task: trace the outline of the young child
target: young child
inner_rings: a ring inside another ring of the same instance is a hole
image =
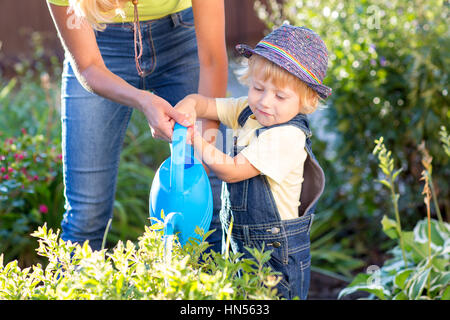
[[[237,45],[238,52],[249,59],[247,72],[241,77],[249,87],[248,96],[240,98],[210,98],[195,94],[187,96],[176,105],[179,111],[192,114],[193,118],[197,117],[218,120],[233,130],[234,140],[232,155],[226,155],[207,142],[197,133],[190,129],[188,134],[195,151],[205,164],[223,181],[221,218],[222,228],[226,232],[232,219],[231,245],[233,250],[244,253],[244,257],[251,257],[245,247],[255,247],[273,250],[269,264],[274,270],[281,273],[281,281],[276,285],[280,296],[291,300],[296,296],[306,300],[309,287],[310,273],[310,240],[309,235],[316,203],[324,188],[324,174],[311,149],[311,133],[306,115],[316,110],[319,100],[330,95],[331,89],[322,84],[328,62],[326,46],[319,36],[308,28],[283,25],[266,36],[252,49],[245,45]]]

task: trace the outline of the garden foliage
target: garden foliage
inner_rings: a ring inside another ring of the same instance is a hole
[[[48,264],[44,267],[40,264],[21,269],[15,260],[5,265],[0,255],[0,299],[74,299],[78,300],[89,299],[113,300],[126,299],[160,299],[218,300],[227,299],[276,299],[276,290],[273,288],[277,279],[271,268],[262,266],[270,259],[270,251],[264,252],[252,250],[255,260],[245,259],[238,260],[241,254],[228,253],[228,256],[213,252],[205,253],[207,245],[204,241],[189,242],[184,248],[175,243],[170,260],[164,253],[164,243],[161,231],[153,230],[147,226],[137,245],[130,241],[125,242],[119,241],[115,247],[109,252],[105,249],[98,251],[91,251],[87,241],[82,245],[62,241],[59,237],[59,230],[55,233],[45,225],[32,234],[39,239],[38,253],[48,258]],[[203,240],[209,234],[202,235]]]
[[[381,222],[384,233],[390,238],[399,241],[397,245],[388,252],[392,256],[380,267],[370,268],[369,273],[359,273],[348,286],[340,292],[339,297],[347,295],[359,290],[369,292],[372,298],[400,300],[431,299],[450,300],[450,224],[446,223],[439,214],[439,220],[431,219],[430,210],[434,189],[430,188],[432,181],[431,177],[432,169],[431,163],[432,159],[423,145],[420,147],[423,154],[423,167],[422,176],[425,183],[423,191],[427,214],[427,218],[419,220],[412,231],[402,231],[400,213],[398,207],[398,202],[400,198],[400,194],[396,192],[396,180],[400,173],[401,169],[395,169],[391,153],[386,148],[382,138],[376,141],[374,154],[378,154],[379,166],[386,178],[378,181],[391,190],[391,198],[394,210],[395,221],[384,214]],[[445,152],[450,156],[447,150],[450,141],[445,127],[442,127],[440,133]],[[437,200],[433,203],[437,207]]]
[[[32,60],[23,60],[15,65],[16,76],[10,79],[3,79],[0,73],[0,116],[0,252],[4,252],[6,260],[18,259],[19,265],[29,265],[36,262],[35,241],[29,236],[31,232],[44,223],[55,228],[60,225],[64,203],[62,172],[62,157],[60,143],[59,110],[59,86],[55,86],[54,74],[50,70],[57,74],[60,70],[56,57],[51,57],[50,66],[44,64],[45,51],[42,43],[43,39],[39,33],[33,33],[31,37],[35,49]]]
[[[59,224],[62,210],[61,154],[58,146],[48,143],[42,135],[30,136],[24,128],[22,134],[17,137],[2,139],[3,143],[0,144],[0,252],[5,252],[7,259],[20,257],[21,263],[31,263],[35,254],[30,242],[29,233],[45,222],[55,226]]]

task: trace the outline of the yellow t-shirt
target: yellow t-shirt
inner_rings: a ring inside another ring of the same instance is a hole
[[[139,21],[143,21],[161,18],[170,14],[181,11],[188,8],[192,6],[191,0],[140,0],[138,4]],[[127,17],[123,18],[119,15],[115,16],[112,22],[116,23],[125,22],[133,22],[134,16],[134,7],[131,1],[126,3],[124,10],[126,16]],[[69,0],[48,0],[48,2],[55,5],[64,6],[69,6]]]
[[[303,169],[307,154],[305,147],[306,137],[303,131],[293,126],[281,126],[272,128],[264,131],[257,137],[256,130],[263,127],[252,114],[241,129],[239,126],[238,119],[239,115],[244,108],[248,106],[247,97],[239,98],[217,98],[216,102],[218,117],[223,124],[233,130],[233,135],[237,137],[237,145],[245,147],[241,152],[251,164],[267,177],[272,193],[280,215],[283,220],[298,218],[298,208],[303,179]]]

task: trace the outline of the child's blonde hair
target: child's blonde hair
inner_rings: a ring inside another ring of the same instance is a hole
[[[99,30],[105,30],[105,23],[112,22],[113,18],[118,14],[124,17],[124,9],[126,2],[131,0],[69,0],[70,7],[72,8],[77,16],[85,19],[94,29]]]
[[[288,87],[292,88],[297,94],[300,100],[301,113],[308,114],[313,112],[318,108],[320,98],[317,92],[312,89],[304,82],[289,72],[263,57],[254,53],[248,60],[248,66],[240,77],[239,80],[245,85],[250,86],[251,77],[256,73],[262,76],[263,81],[271,80],[276,86],[281,88]]]

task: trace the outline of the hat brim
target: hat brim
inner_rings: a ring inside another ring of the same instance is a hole
[[[285,59],[281,56],[273,57],[278,54],[273,52],[269,52],[260,50],[257,51],[251,47],[245,44],[238,44],[236,47],[237,52],[244,57],[249,58],[254,54],[260,55],[261,56],[274,63],[282,68],[286,70],[280,63],[279,60],[280,58]],[[317,92],[322,99],[326,99],[331,95],[332,89],[327,86],[323,85],[324,84],[313,83],[306,78],[307,77],[302,77],[287,70],[289,72],[304,82],[312,89]]]
[[[249,58],[255,53],[253,49],[249,46],[245,44],[238,44],[236,47],[236,49],[240,55],[242,55],[247,58]]]

